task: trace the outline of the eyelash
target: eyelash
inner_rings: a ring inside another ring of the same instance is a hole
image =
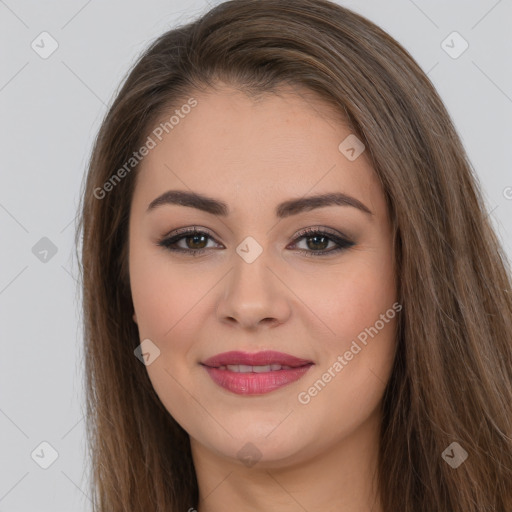
[[[345,250],[356,244],[346,238],[341,237],[332,232],[316,228],[307,228],[300,231],[294,240],[294,244],[298,243],[301,239],[316,236],[325,237],[339,245],[336,249],[313,251],[314,250],[298,249],[299,252],[309,257],[313,257],[324,256]],[[184,228],[177,233],[170,237],[165,237],[156,244],[170,251],[175,252],[188,254],[195,257],[199,256],[209,249],[205,248],[199,249],[185,249],[172,246],[183,239],[197,235],[206,235],[209,239],[215,240],[208,232],[200,230],[195,227],[191,228]]]

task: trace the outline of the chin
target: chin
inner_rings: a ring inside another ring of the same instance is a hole
[[[258,468],[283,466],[298,460],[306,454],[309,443],[309,436],[305,435],[307,429],[291,421],[292,417],[295,413],[289,411],[283,414],[280,410],[278,414],[268,414],[264,421],[258,413],[250,414],[245,411],[241,411],[241,416],[226,421],[230,435],[220,427],[215,433],[210,430],[208,432],[200,431],[195,435],[191,435],[196,441],[221,456],[238,461],[247,467],[253,467],[257,462]]]

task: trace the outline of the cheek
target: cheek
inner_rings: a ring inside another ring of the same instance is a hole
[[[201,297],[205,292],[205,277],[196,272],[191,272],[178,265],[170,263],[165,253],[165,249],[145,249],[134,244],[130,252],[130,274],[131,292],[141,338],[147,338],[161,340],[178,328],[180,320],[186,316],[188,311],[200,302]]]
[[[300,388],[296,397],[296,410],[305,417],[304,430],[310,429],[311,436],[317,429],[322,428],[326,444],[330,438],[338,436],[347,436],[356,431],[378,408],[391,373],[396,346],[396,326],[399,315],[392,295],[386,296],[386,300],[376,301],[371,287],[365,290],[369,294],[349,294],[350,288],[344,288],[347,292],[346,298],[338,302],[336,309],[332,311],[333,316],[332,320],[327,320],[336,332],[336,336],[323,337],[324,341],[315,372],[305,379]]]
[[[331,413],[342,424],[347,421],[347,413],[351,418],[348,423],[355,425],[377,406],[390,375],[396,346],[396,326],[400,308],[396,301],[396,292],[392,261],[387,255],[376,251],[363,253],[357,258],[353,258],[343,270],[322,279],[317,279],[315,284],[310,280],[303,281],[300,293],[306,294],[316,317],[325,328],[325,334],[319,338],[318,363],[315,373],[305,380],[301,388],[302,395],[298,397],[299,409],[303,408],[314,417],[322,418],[322,412],[336,404],[338,408]]]
[[[141,259],[134,257],[130,266],[130,277],[132,297],[135,311],[137,315],[138,326],[141,338],[160,338],[162,330],[171,328],[172,324],[172,312],[176,310],[176,301],[170,287],[162,286],[162,274],[158,266],[151,265],[148,260]]]
[[[136,314],[140,340],[149,339],[158,347],[159,355],[146,369],[153,387],[167,410],[186,430],[192,430],[195,424],[194,419],[201,415],[201,408],[195,407],[186,391],[188,380],[192,377],[191,368],[195,371],[192,359],[187,362],[187,356],[193,346],[193,340],[197,338],[191,330],[198,323],[193,321],[201,311],[203,304],[200,299],[205,294],[205,279],[196,272],[192,274],[175,265],[170,265],[163,255],[134,246],[130,254],[130,277],[132,297]]]
[[[202,369],[198,364],[199,359],[198,348],[202,339],[208,340],[211,332],[202,332],[207,319],[212,316],[212,304],[213,288],[219,285],[219,274],[213,270],[198,271],[198,267],[192,264],[183,264],[171,263],[164,250],[160,251],[139,249],[135,247],[131,255],[130,266],[132,294],[140,340],[149,339],[158,347],[160,355],[147,369],[155,389],[159,395],[174,397],[167,406],[170,411],[185,405],[181,401],[183,389],[178,383],[184,384],[196,376],[194,372],[200,373]]]
[[[381,315],[391,308],[396,299],[396,293],[394,279],[391,265],[383,264],[376,256],[374,261],[365,254],[362,258],[354,258],[344,269],[334,272],[327,272],[308,275],[302,274],[294,278],[294,282],[290,283],[290,287],[303,302],[310,308],[312,322],[320,328],[325,351],[335,348],[341,350],[347,341],[350,345],[350,340],[358,336],[364,329],[374,325]]]

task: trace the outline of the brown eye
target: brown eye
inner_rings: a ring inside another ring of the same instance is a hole
[[[315,250],[319,250],[326,249],[329,244],[330,239],[328,238],[329,237],[313,235],[315,236],[304,237],[307,241],[307,245],[309,249]],[[313,243],[308,243],[311,242]]]
[[[209,233],[193,229],[183,230],[180,233],[170,237],[165,238],[158,243],[158,245],[164,247],[169,250],[175,252],[180,252],[195,255],[201,254],[208,249],[207,244],[209,239],[214,240]],[[184,241],[185,246],[177,245]]]
[[[187,242],[190,241],[192,242],[190,244],[186,243],[187,247],[191,249],[203,249],[205,246],[205,239],[208,238],[208,235],[200,234],[195,234],[189,236],[183,237]],[[199,248],[198,245],[202,245]]]
[[[309,228],[300,232],[298,237],[295,239],[294,246],[303,239],[306,240],[306,245],[307,249],[297,249],[302,253],[308,256],[320,256],[329,255],[352,247],[355,243],[335,233],[328,231],[313,228]],[[333,243],[334,247],[328,250],[329,243]]]

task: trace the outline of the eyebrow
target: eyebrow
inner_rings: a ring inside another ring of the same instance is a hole
[[[279,204],[276,208],[275,213],[276,217],[282,218],[319,208],[336,205],[337,206],[351,206],[369,215],[373,215],[370,209],[357,199],[348,195],[341,193],[326,193],[317,195],[288,200]],[[214,215],[225,217],[229,215],[229,210],[228,205],[224,202],[195,192],[175,190],[169,190],[159,196],[150,203],[147,210],[149,212],[163,205],[179,205],[198,209]]]

